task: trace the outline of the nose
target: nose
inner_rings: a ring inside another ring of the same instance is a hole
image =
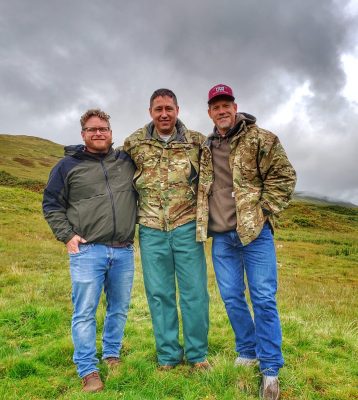
[[[103,138],[104,137],[103,133],[100,132],[98,128],[96,131],[96,132],[93,133],[93,137],[99,138]]]

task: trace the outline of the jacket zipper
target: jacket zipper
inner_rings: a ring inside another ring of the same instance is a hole
[[[112,240],[112,244],[116,235],[116,217],[114,203],[113,194],[110,187],[109,182],[107,171],[104,165],[103,160],[100,160],[101,164],[102,167],[104,172],[106,183],[107,188],[110,196],[111,202],[112,212],[114,229],[113,230]]]

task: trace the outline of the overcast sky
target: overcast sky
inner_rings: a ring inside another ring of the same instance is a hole
[[[207,91],[216,83],[226,83],[233,88],[240,111],[255,115],[259,126],[272,131],[279,136],[298,174],[297,190],[304,190],[358,203],[358,175],[357,171],[358,125],[358,0],[182,0],[178,1],[164,0],[30,0],[0,0],[0,133],[38,136],[63,144],[81,143],[79,118],[88,108],[99,107],[111,115],[115,145],[121,145],[125,137],[149,121],[148,106],[150,96],[155,89],[166,87],[177,93],[180,109],[179,116],[188,127],[209,134],[213,126],[207,115]]]

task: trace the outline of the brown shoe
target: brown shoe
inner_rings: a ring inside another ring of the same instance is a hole
[[[104,386],[102,381],[97,371],[95,371],[83,377],[82,381],[83,385],[83,389],[81,389],[85,392],[98,392],[103,390]]]
[[[120,359],[117,357],[108,357],[103,360],[106,364],[108,368],[112,369],[117,367],[120,363]]]
[[[201,362],[197,362],[192,365],[192,368],[195,370],[211,370],[212,368],[212,367],[206,358],[205,360]]]

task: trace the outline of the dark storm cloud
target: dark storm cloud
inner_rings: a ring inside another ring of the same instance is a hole
[[[346,82],[340,59],[342,54],[354,51],[357,35],[357,20],[343,12],[347,2],[299,0],[283,1],[235,0],[157,1],[56,1],[34,0],[30,2],[14,0],[10,2],[0,1],[0,50],[1,132],[41,136],[65,144],[79,142],[79,117],[89,107],[101,107],[111,114],[116,143],[120,144],[125,136],[148,121],[148,98],[157,87],[170,87],[177,93],[181,109],[181,117],[188,126],[208,133],[212,126],[206,115],[206,95],[210,86],[222,81],[233,86],[236,93],[240,109],[255,114],[260,124],[278,133],[298,171],[299,188],[348,199],[358,202],[356,174],[348,173],[355,170],[353,148],[357,146],[357,112],[340,93]],[[312,95],[305,97],[300,113],[289,123],[272,122],[272,117],[298,87],[306,83]]]

